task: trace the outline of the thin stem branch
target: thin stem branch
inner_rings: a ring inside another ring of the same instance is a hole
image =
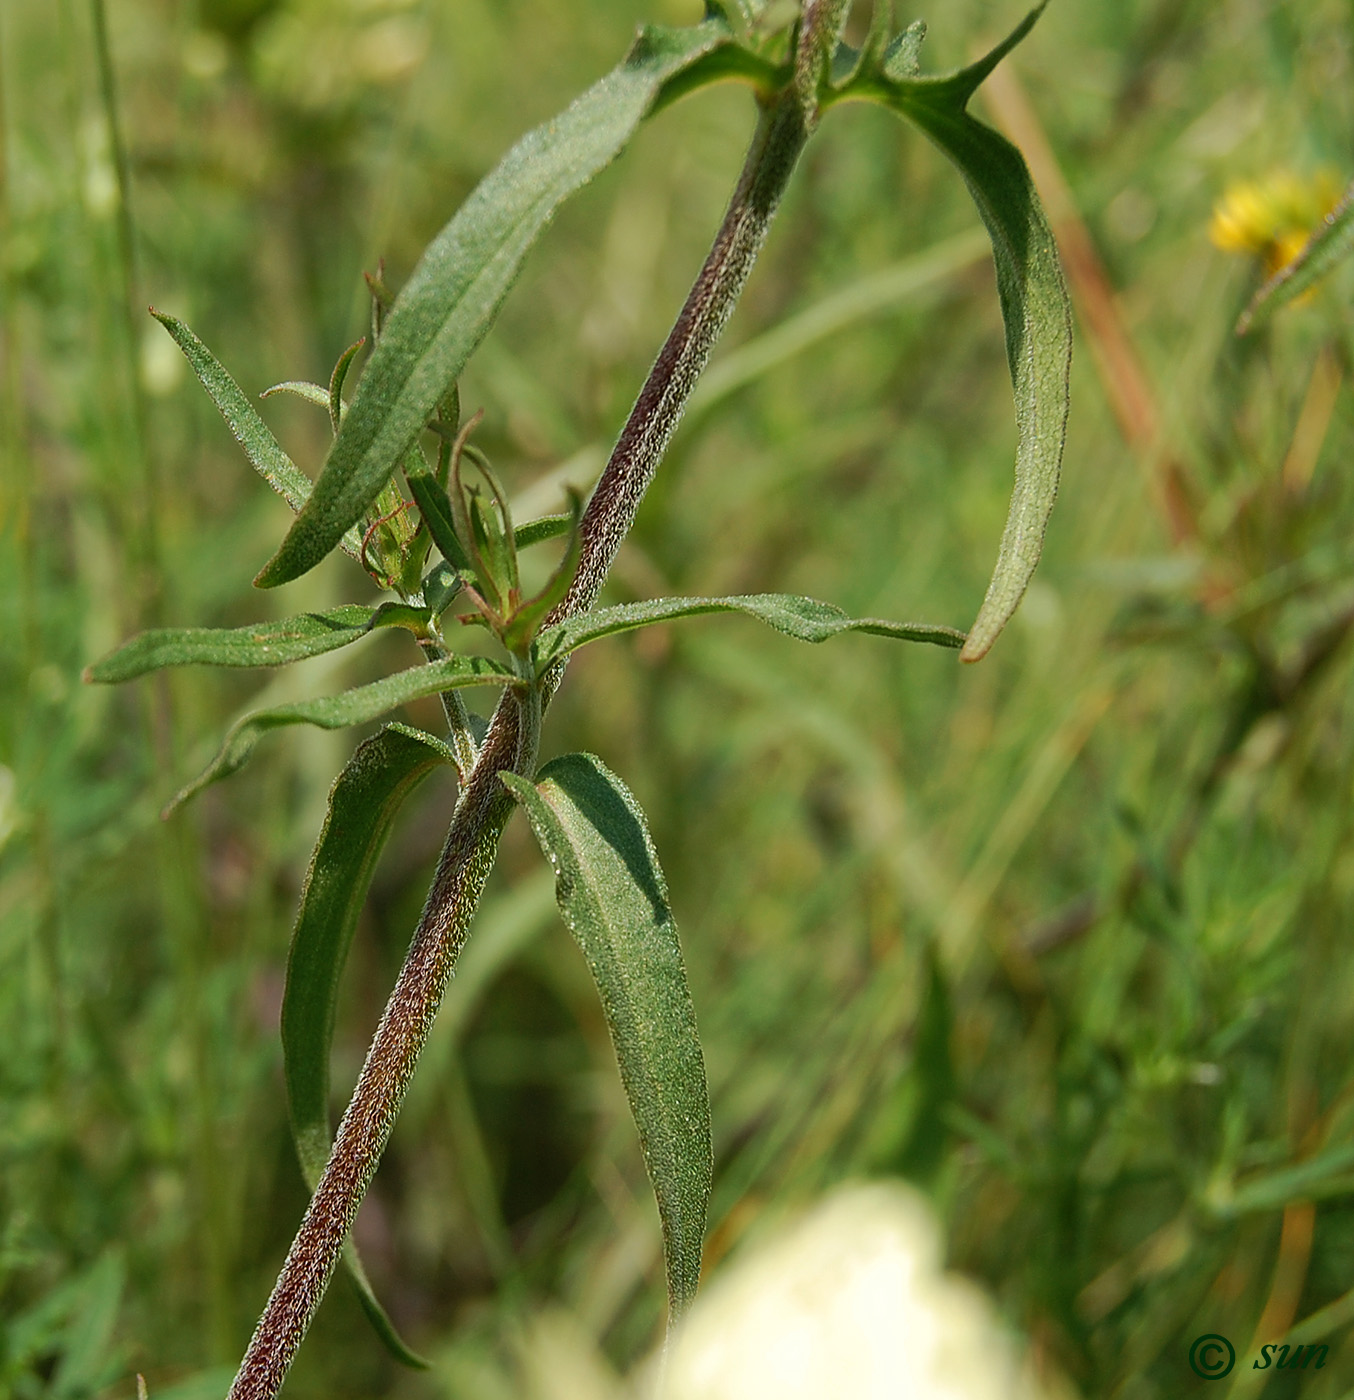
[[[459,691],[443,691],[440,696],[450,742],[455,758],[458,783],[463,787],[467,784],[478,757],[478,750],[471,724],[469,712]],[[448,657],[452,652],[435,636],[431,636],[418,642],[427,661],[431,663]]]
[[[315,1313],[379,1161],[475,910],[513,803],[498,776],[509,769],[528,776],[534,771],[540,713],[562,677],[562,663],[538,686],[504,694],[462,793],[420,921],[335,1138],[332,1152],[230,1392],[228,1400],[273,1400]],[[712,248],[634,407],[584,514],[582,562],[573,584],[551,621],[586,610],[595,600],[716,340],[732,313],[813,121],[793,89],[788,89],[764,110],[740,179]]]

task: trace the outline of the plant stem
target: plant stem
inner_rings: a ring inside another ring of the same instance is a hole
[[[646,381],[588,503],[582,522],[582,557],[574,582],[546,625],[586,611],[595,600],[670,441],[716,340],[727,323],[767,234],[772,217],[808,135],[809,124],[792,90],[787,89],[764,111],[727,212],[707,258]]]
[[[385,1146],[495,856],[498,840],[513,804],[497,775],[508,769],[532,770],[536,754],[517,742],[517,721],[488,737],[458,804],[419,925],[379,1024],[325,1168],[230,1391],[229,1400],[269,1400],[276,1395],[322,1297]]]
[[[540,712],[560,681],[563,662],[535,690],[503,696],[460,799],[411,947],[382,1016],[323,1173],[229,1394],[228,1400],[273,1400],[318,1306],[377,1166],[466,934],[513,803],[498,777],[503,772],[533,773]],[[551,621],[584,611],[594,602],[700,374],[746,280],[813,121],[792,89],[785,89],[764,110],[745,165],[714,244],[619,437],[584,515],[582,560],[573,584]]]

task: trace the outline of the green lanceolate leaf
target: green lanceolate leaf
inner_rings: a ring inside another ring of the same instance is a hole
[[[332,431],[337,435],[345,409],[342,397],[342,390],[350,367],[356,355],[367,342],[364,336],[346,349],[337,361],[332,372],[327,397],[327,405],[330,417]]]
[[[845,632],[856,631],[956,649],[965,645],[965,633],[937,624],[899,623],[881,619],[853,619],[831,604],[795,595],[765,594],[715,598],[663,598],[605,608],[571,618],[543,631],[537,642],[538,663],[545,665],[598,638],[657,623],[712,613],[741,613],[749,615],[796,639],[818,643]]]
[[[410,701],[451,690],[486,684],[506,684],[515,678],[512,671],[504,665],[486,658],[455,655],[420,667],[412,668],[334,696],[282,705],[248,714],[231,728],[211,764],[175,796],[165,809],[166,815],[208,785],[234,773],[247,762],[262,735],[273,728],[304,723],[331,730],[369,722]]]
[[[1354,251],[1354,186],[1353,184],[1295,259],[1277,272],[1258,290],[1237,324],[1237,334],[1243,334],[1266,319],[1277,309],[1301,295]]]
[[[437,766],[456,763],[452,750],[431,735],[394,723],[360,744],[329,792],[327,815],[306,876],[291,944],[281,1018],[282,1047],[291,1121],[298,1156],[307,1187],[313,1191],[330,1154],[329,1065],[338,992],[352,937],[377,863],[397,811],[415,787]],[[351,1239],[345,1247],[345,1261],[365,1311],[391,1352],[407,1364],[423,1367],[427,1364],[404,1344],[373,1293]]]
[[[311,404],[327,409],[329,401],[328,391],[322,386],[309,381],[284,381],[269,387],[261,392],[259,397],[265,399],[281,394],[291,395]]]
[[[233,667],[278,666],[336,650],[381,626],[405,626],[417,630],[427,622],[427,611],[387,603],[376,609],[359,605],[346,605],[332,610],[231,629],[191,628],[157,629],[140,634],[85,670],[85,680],[104,683],[123,682],[164,667],[199,664]]]
[[[471,569],[470,561],[459,539],[453,522],[450,502],[446,491],[430,472],[422,471],[408,476],[407,480],[422,518],[444,559],[455,569],[469,573]]]
[[[997,562],[984,602],[965,643],[961,660],[974,661],[985,655],[1017,607],[1039,558],[1047,522],[1057,492],[1068,412],[1071,345],[1070,303],[1053,237],[1020,151],[966,111],[968,100],[997,63],[1027,34],[1043,9],[1041,4],[1003,42],[971,67],[944,76],[908,77],[906,71],[915,59],[915,44],[891,51],[884,67],[864,72],[841,95],[879,100],[917,125],[960,168],[992,241],[1015,402],[1018,433],[1015,485]]]
[[[250,462],[269,485],[284,498],[294,511],[301,512],[312,490],[312,483],[293,463],[234,380],[189,327],[172,316],[152,311],[182,351]],[[360,553],[360,539],[355,531],[346,526],[334,542],[355,558]],[[306,387],[287,384],[275,388],[290,391]]]
[[[521,606],[513,616],[501,639],[509,650],[520,653],[527,649],[545,620],[563,600],[576,576],[582,556],[582,539],[581,530],[582,502],[577,493],[571,493],[570,537],[562,558],[540,592]]]
[[[405,450],[431,417],[493,321],[528,252],[558,205],[606,166],[622,149],[670,79],[731,38],[726,24],[714,20],[690,29],[644,28],[625,60],[557,117],[525,136],[481,183],[429,247],[389,313],[315,489],[281,547],[255,580],[261,588],[281,584],[309,570],[325,556],[379,494]]]
[[[675,1317],[696,1293],[712,1167],[710,1116],[703,1060],[676,929],[668,906],[666,888],[640,807],[619,779],[592,755],[570,754],[546,764],[533,783],[508,772],[500,776],[524,809],[556,876],[556,894],[564,919],[581,947],[597,985],[657,1201],[662,1225],[670,1307]]]
[[[515,527],[514,532],[515,546],[519,551],[528,547],[568,533],[573,523],[574,516],[567,513],[542,517]]]

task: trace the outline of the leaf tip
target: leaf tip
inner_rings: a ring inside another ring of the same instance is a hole
[[[959,659],[962,664],[972,664],[982,660],[988,653],[1004,630],[1015,610],[1015,605],[1008,603],[992,607],[990,599],[985,602],[962,644]]]
[[[261,589],[273,588],[290,581],[296,576],[289,568],[285,555],[285,543],[256,575],[252,582],[254,587]]]

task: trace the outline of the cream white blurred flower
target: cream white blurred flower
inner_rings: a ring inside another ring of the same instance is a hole
[[[841,1187],[797,1223],[747,1250],[703,1290],[672,1343],[654,1400],[978,1400],[1039,1400],[1043,1394],[1023,1367],[1013,1339],[1001,1327],[987,1298],[974,1286],[941,1271],[940,1233],[922,1197],[899,1185],[873,1184]]]

